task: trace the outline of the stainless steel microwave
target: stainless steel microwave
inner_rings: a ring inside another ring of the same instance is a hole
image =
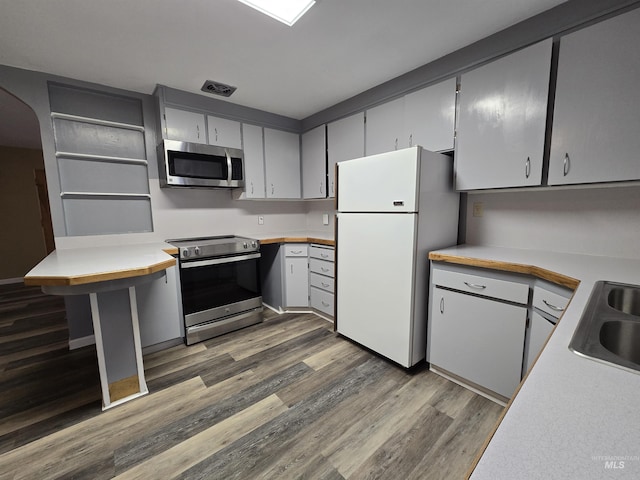
[[[242,150],[231,148],[170,140],[164,140],[158,146],[159,176],[161,187],[225,188],[231,188],[244,187],[244,160]]]

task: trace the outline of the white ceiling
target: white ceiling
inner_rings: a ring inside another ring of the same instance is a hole
[[[233,0],[55,0],[0,0],[0,64],[35,70],[144,93],[151,93],[157,83],[198,94],[205,80],[210,78],[239,88],[228,101],[299,119],[306,117],[563,2],[557,0],[321,0],[291,28]]]

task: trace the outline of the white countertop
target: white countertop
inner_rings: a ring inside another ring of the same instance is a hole
[[[128,244],[117,246],[106,246],[60,249],[56,250],[50,254],[25,275],[25,283],[32,285],[69,285],[82,284],[144,275],[167,268],[175,264],[175,259],[164,251],[173,247],[163,242],[142,244]]]
[[[471,476],[472,480],[523,479],[640,479],[640,375],[581,357],[570,351],[568,345],[589,298],[594,282],[604,280],[640,285],[640,260],[476,246],[460,246],[437,251],[442,254],[536,266],[579,279],[580,283],[568,307],[541,355],[512,403]]]

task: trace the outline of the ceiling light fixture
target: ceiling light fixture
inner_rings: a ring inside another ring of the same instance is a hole
[[[316,3],[315,0],[238,0],[241,2],[289,26],[291,26],[299,19]]]

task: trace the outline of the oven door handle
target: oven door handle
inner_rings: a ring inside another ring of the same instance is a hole
[[[183,269],[202,267],[206,266],[222,264],[227,263],[238,262],[253,259],[260,258],[261,254],[259,253],[255,253],[253,254],[219,258],[199,261],[182,262],[179,266]]]

